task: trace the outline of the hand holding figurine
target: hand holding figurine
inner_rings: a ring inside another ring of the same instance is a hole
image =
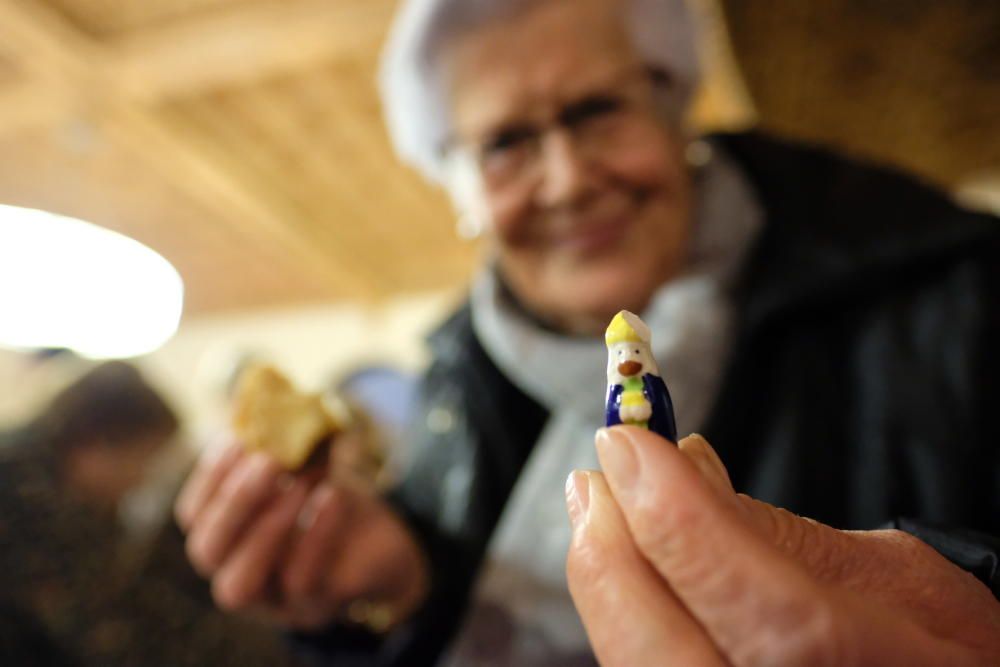
[[[647,430],[625,426],[599,431],[596,444],[604,472],[575,472],[567,482],[567,498],[574,534],[567,565],[570,589],[598,658],[605,665],[1000,665],[1000,604],[985,586],[917,539],[899,531],[840,531],[734,492],[724,467],[708,443],[696,435],[683,439],[677,449]]]

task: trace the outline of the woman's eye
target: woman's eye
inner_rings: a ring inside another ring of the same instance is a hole
[[[516,177],[530,160],[537,143],[537,131],[529,127],[511,127],[497,133],[483,143],[479,149],[480,167],[488,183],[502,183],[511,178]]]
[[[581,127],[589,122],[611,116],[622,110],[625,106],[624,101],[615,95],[607,94],[597,94],[586,98],[570,106],[563,111],[559,119],[562,125],[569,128]]]
[[[482,147],[482,153],[485,157],[496,156],[515,151],[530,144],[533,139],[537,134],[533,128],[526,127],[512,127],[501,130],[485,141]]]

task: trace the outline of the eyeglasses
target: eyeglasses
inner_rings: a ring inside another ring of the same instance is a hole
[[[593,159],[627,147],[634,128],[656,116],[655,93],[669,87],[669,76],[664,72],[647,68],[634,68],[606,88],[593,91],[562,107],[549,122],[541,124],[512,122],[476,141],[463,142],[452,149],[468,151],[478,168],[487,191],[500,191],[536,178],[540,173],[546,135],[558,131],[568,133],[579,155],[585,159]]]

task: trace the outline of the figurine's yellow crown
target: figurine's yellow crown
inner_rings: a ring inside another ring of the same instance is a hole
[[[606,345],[610,346],[622,342],[633,342],[648,343],[650,339],[649,329],[639,317],[628,311],[622,310],[614,317],[606,330],[605,339]]]

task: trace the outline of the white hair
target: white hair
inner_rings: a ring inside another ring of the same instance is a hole
[[[383,55],[380,76],[380,87],[385,118],[394,147],[401,160],[417,169],[432,182],[453,186],[451,173],[442,150],[452,133],[448,96],[439,58],[442,46],[470,29],[514,12],[526,5],[547,0],[402,0]],[[681,111],[686,108],[700,76],[697,53],[695,20],[685,0],[620,0],[625,11],[626,27],[637,52],[644,63],[667,72],[675,88],[672,98]]]

